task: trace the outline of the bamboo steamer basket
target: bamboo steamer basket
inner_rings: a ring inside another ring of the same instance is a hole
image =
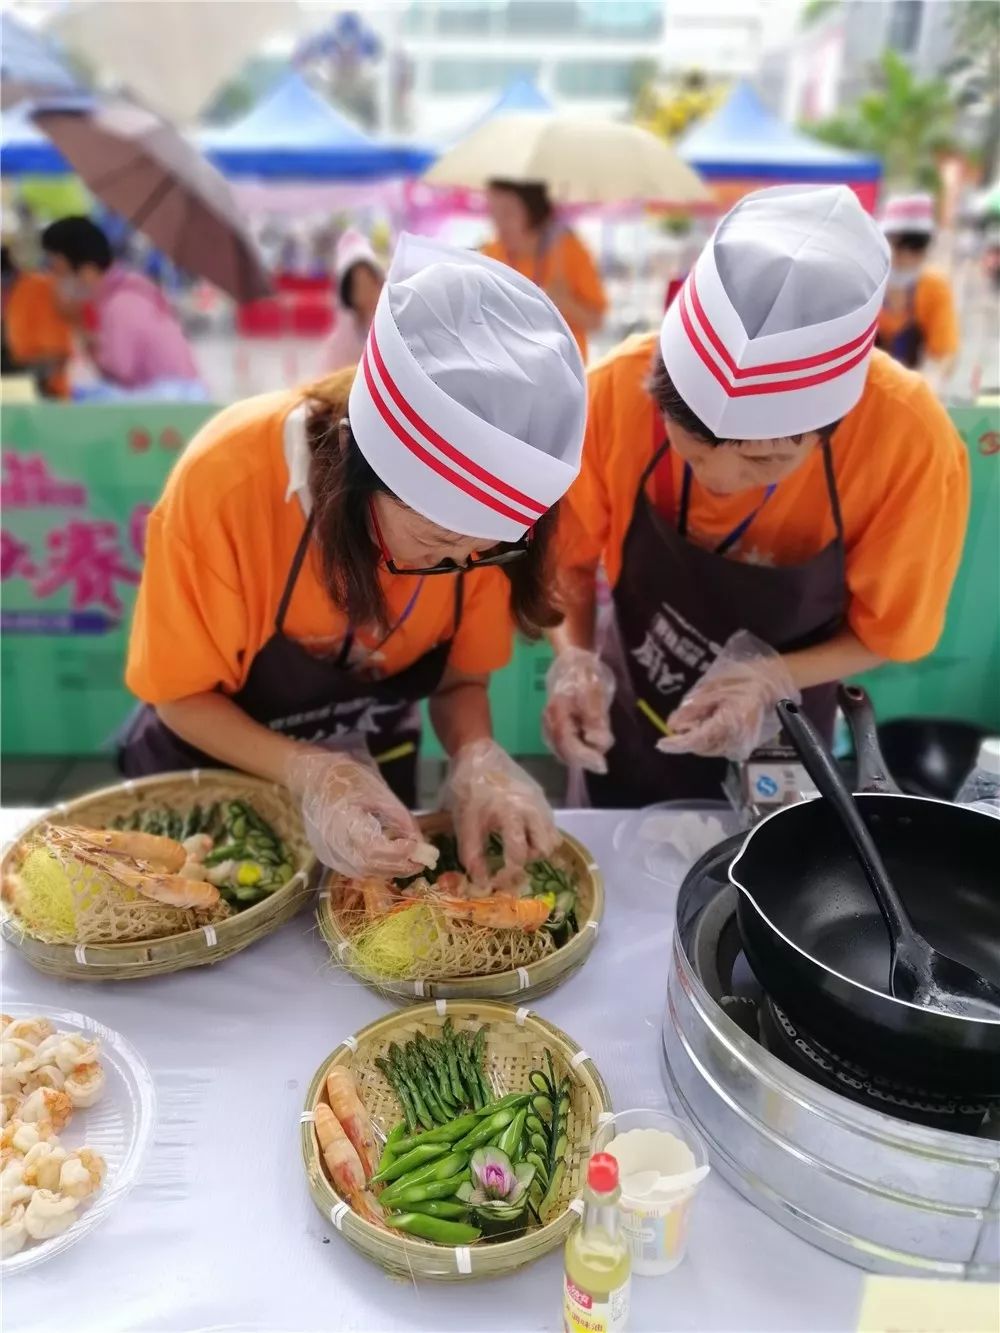
[[[301,1119],[301,1147],[311,1198],[321,1213],[354,1248],[391,1274],[406,1278],[451,1281],[482,1279],[514,1272],[564,1243],[578,1217],[593,1133],[612,1113],[610,1094],[591,1058],[562,1031],[526,1009],[490,1002],[438,1002],[414,1007],[380,1018],[340,1044],[322,1063],[311,1081]],[[566,1166],[558,1196],[543,1224],[512,1240],[478,1242],[470,1246],[446,1247],[376,1226],[356,1214],[331,1185],[323,1165],[313,1122],[313,1111],[318,1102],[327,1100],[324,1080],[336,1066],[349,1067],[381,1141],[403,1116],[394,1092],[373,1062],[394,1042],[404,1044],[420,1031],[431,1037],[437,1036],[448,1017],[457,1031],[488,1025],[486,1071],[497,1097],[527,1088],[529,1071],[544,1067],[544,1049],[551,1051],[558,1079],[568,1074],[571,1080]]]
[[[305,907],[313,896],[318,864],[308,844],[298,809],[283,788],[258,778],[228,770],[176,772],[123,782],[58,805],[28,827],[4,852],[0,872],[5,875],[17,863],[23,843],[46,824],[106,826],[119,817],[129,818],[135,811],[168,805],[182,808],[196,801],[203,805],[247,798],[276,831],[288,849],[295,872],[291,879],[261,902],[211,926],[135,942],[103,944],[48,943],[32,935],[6,903],[0,918],[0,932],[38,971],[65,979],[93,981],[121,981],[160,975],[222,961],[269,934]]]
[[[596,944],[605,904],[603,876],[591,852],[575,838],[562,832],[558,853],[570,864],[578,882],[577,918],[579,929],[571,939],[545,958],[516,969],[482,975],[413,980],[374,978],[352,960],[350,940],[339,920],[337,905],[345,880],[334,872],[324,872],[317,909],[317,922],[336,963],[381,995],[406,1003],[427,999],[484,999],[521,1003],[546,995],[582,967]],[[453,830],[449,814],[437,812],[417,818],[423,833],[428,836]]]

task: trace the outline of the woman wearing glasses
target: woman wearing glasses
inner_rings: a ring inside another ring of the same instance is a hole
[[[526,278],[479,256],[404,236],[383,290],[361,364],[301,392],[269,395],[234,405],[211,421],[184,453],[148,523],[145,566],[130,644],[127,682],[143,702],[123,745],[122,766],[130,775],[217,763],[285,782],[300,800],[313,846],[324,863],[347,874],[406,875],[418,871],[419,834],[406,806],[414,804],[419,699],[429,698],[431,719],[450,761],[444,800],[455,816],[463,856],[472,873],[483,874],[482,846],[491,830],[502,833],[509,862],[543,853],[553,838],[552,818],[539,787],[493,742],[486,681],[509,658],[514,623],[531,635],[558,622],[548,567],[555,506],[578,472],[586,409],[583,367],[574,339],[552,302]]]

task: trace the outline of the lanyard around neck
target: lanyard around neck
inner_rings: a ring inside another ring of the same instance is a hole
[[[777,483],[767,485],[764,495],[759,504],[730,531],[713,549],[715,554],[722,555],[731,549],[743,536],[777,489]],[[685,463],[683,473],[682,485],[677,527],[680,536],[686,539],[688,528],[688,515],[693,475],[690,465]]]

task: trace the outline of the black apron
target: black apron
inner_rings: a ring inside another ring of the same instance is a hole
[[[915,311],[916,285],[908,289],[906,319],[904,324],[891,339],[883,339],[880,335],[877,339],[877,345],[909,369],[918,369],[923,359],[924,336],[916,320]]]
[[[666,799],[719,798],[727,761],[690,755],[665,755],[654,748],[663,731],[653,719],[665,719],[709,667],[734,631],[746,629],[782,653],[827,641],[842,625],[845,600],[844,542],[841,514],[829,445],[822,445],[824,473],[836,532],[834,540],[810,559],[799,565],[765,566],[740,562],[685,540],[689,483],[683,492],[677,529],[661,515],[646,496],[645,486],[661,459],[670,464],[659,418],[654,416],[654,452],[640,482],[632,518],[623,547],[622,569],[613,593],[613,613],[604,618],[598,631],[598,651],[615,675],[616,691],[611,710],[612,745],[606,775],[585,774],[591,804],[601,807],[637,807]],[[802,705],[825,737],[831,738],[836,707],[836,682],[805,690]],[[746,520],[721,546],[727,550],[751,524]]]
[[[462,612],[463,577],[456,577],[452,636],[429,650],[401,672],[381,680],[362,680],[346,667],[354,636],[350,630],[335,660],[317,658],[284,633],[284,623],[298,577],[310,545],[313,519],[308,520],[296,550],[278,606],[272,635],[252,661],[244,686],[231,697],[250,717],[276,731],[309,743],[339,748],[342,743],[366,745],[388,784],[407,806],[416,804],[416,777],[420,728],[416,702],[433,694],[442,679]],[[120,768],[129,777],[193,768],[221,767],[221,763],[182,740],[161,721],[153,707],[142,705],[130,720],[119,753]]]

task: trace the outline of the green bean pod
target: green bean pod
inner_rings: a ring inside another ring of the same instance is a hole
[[[424,1164],[394,1180],[383,1193],[383,1199],[391,1206],[393,1198],[404,1189],[427,1183],[436,1183],[448,1180],[462,1172],[468,1166],[469,1158],[468,1153],[448,1153],[447,1155]]]
[[[377,1167],[378,1171],[382,1171],[392,1164],[402,1153],[400,1146],[406,1132],[406,1122],[400,1121],[387,1136]]]
[[[454,1118],[445,1125],[418,1135],[411,1135],[401,1140],[398,1149],[400,1153],[407,1151],[421,1143],[450,1143],[455,1142],[476,1128],[481,1122],[481,1115],[473,1112]]]
[[[434,1199],[420,1202],[412,1202],[407,1205],[408,1211],[451,1220],[462,1220],[467,1218],[469,1213],[469,1206],[456,1200],[446,1199]]]
[[[510,1123],[501,1133],[497,1145],[513,1162],[519,1161],[527,1110],[523,1107],[515,1112],[514,1117]]]
[[[481,1122],[478,1128],[467,1135],[454,1145],[456,1150],[461,1151],[470,1150],[490,1143],[493,1138],[508,1125],[514,1117],[515,1112],[508,1108],[495,1113],[487,1119]]]
[[[445,1155],[447,1151],[446,1145],[427,1144],[417,1146],[409,1152],[395,1159],[385,1171],[380,1170],[371,1179],[370,1183],[375,1184],[394,1180],[438,1157]]]
[[[386,1218],[387,1225],[429,1241],[444,1245],[456,1246],[472,1244],[481,1237],[481,1231],[471,1225],[411,1212],[391,1215]]]
[[[454,1197],[459,1186],[470,1177],[467,1170],[447,1180],[419,1183],[401,1190],[387,1199],[385,1190],[380,1197],[380,1202],[384,1202],[386,1206],[398,1209],[407,1208],[413,1203],[439,1199],[450,1199]]]

